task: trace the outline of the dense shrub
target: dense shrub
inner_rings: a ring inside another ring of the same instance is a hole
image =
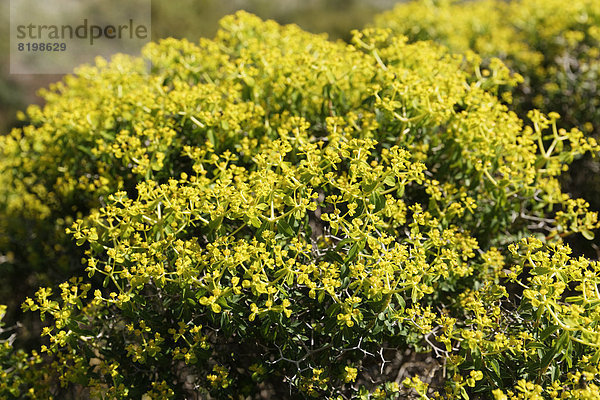
[[[600,2],[593,0],[520,0],[510,1],[494,0],[472,1],[440,0],[418,0],[400,4],[394,10],[379,15],[375,20],[375,26],[390,29],[396,34],[405,35],[411,40],[433,40],[446,46],[455,52],[474,51],[486,60],[495,57],[501,58],[512,70],[521,74],[525,80],[511,92],[517,113],[524,118],[530,109],[537,108],[546,113],[557,112],[562,116],[559,127],[577,126],[587,134],[600,139],[600,29]],[[570,192],[589,199],[594,209],[600,210],[600,164],[588,158],[577,163],[572,172],[563,178]]]
[[[223,19],[217,38],[194,44],[171,39],[147,46],[142,59],[123,57],[82,68],[46,92],[47,106],[27,110],[31,124],[0,141],[0,221],[6,262],[28,273],[35,260],[58,275],[72,270],[83,253],[84,264],[70,280],[52,288],[42,288],[23,305],[45,318],[43,355],[19,355],[42,374],[33,378],[25,362],[13,362],[13,352],[1,353],[1,362],[16,364],[9,372],[10,389],[0,385],[3,396],[122,398],[256,397],[265,391],[279,397],[397,398],[409,389],[426,399],[435,388],[445,398],[529,398],[565,393],[573,399],[599,396],[598,263],[571,257],[561,238],[579,233],[591,239],[599,220],[584,201],[562,193],[557,179],[574,157],[599,147],[576,129],[557,129],[557,115],[532,111],[527,126],[498,99],[497,94],[518,81],[499,60],[481,68],[476,57],[455,56],[429,43],[406,44],[406,40],[376,29],[354,33],[353,45],[333,43],[292,26],[285,27],[242,13]],[[387,367],[400,351],[429,352],[445,364],[433,381],[406,376]],[[81,254],[68,248],[70,239],[82,247]]]

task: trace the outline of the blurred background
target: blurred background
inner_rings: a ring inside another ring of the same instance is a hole
[[[294,23],[311,32],[318,33],[327,33],[331,39],[348,39],[352,29],[361,28],[373,20],[374,15],[390,8],[399,0],[178,0],[152,0],[152,40],[170,37],[186,38],[194,43],[200,37],[213,37],[218,27],[218,22],[221,17],[242,9],[255,14],[264,19],[272,19],[282,24]],[[40,104],[41,100],[36,95],[37,90],[61,78],[61,75],[10,75],[8,42],[9,30],[9,0],[1,0],[0,49],[0,134],[8,133],[12,127],[17,126],[16,112],[33,103]]]

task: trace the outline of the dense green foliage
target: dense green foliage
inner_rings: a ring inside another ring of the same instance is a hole
[[[596,0],[518,0],[510,1],[494,0],[472,1],[442,0],[417,0],[397,5],[395,9],[377,16],[374,25],[381,28],[390,28],[395,34],[406,35],[411,41],[422,40],[432,40],[447,47],[452,51],[461,53],[473,51],[488,60],[492,57],[499,57],[514,71],[522,75],[525,80],[511,92],[516,112],[523,118],[531,108],[537,108],[546,113],[557,112],[562,116],[559,126],[564,127],[576,126],[587,134],[600,139],[600,3]],[[589,199],[595,209],[600,209],[600,162],[592,162],[589,158],[578,163],[565,178],[569,191]]]
[[[146,46],[143,58],[121,57],[84,67],[44,93],[47,105],[27,109],[28,126],[0,139],[0,253],[4,267],[31,274],[37,269],[58,277],[72,272],[75,278],[40,290],[23,305],[44,319],[42,354],[11,351],[12,340],[5,339],[0,361],[5,366],[0,392],[5,397],[58,398],[246,398],[266,390],[279,397],[384,399],[408,396],[455,398],[538,399],[557,395],[586,400],[600,396],[600,293],[600,263],[572,257],[562,238],[579,233],[591,239],[599,219],[585,201],[562,193],[558,178],[574,158],[600,148],[579,130],[557,128],[558,115],[531,111],[525,125],[497,96],[520,81],[497,59],[481,67],[478,57],[450,55],[444,48],[423,42],[412,44],[383,30],[354,31],[353,44],[333,43],[321,37],[241,13],[222,20],[216,39],[192,43],[170,39]],[[406,350],[431,353],[445,364],[430,387],[418,377],[383,372],[396,353]]]

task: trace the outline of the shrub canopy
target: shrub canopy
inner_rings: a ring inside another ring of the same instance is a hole
[[[123,56],[82,68],[45,92],[46,106],[28,108],[28,126],[0,139],[0,247],[14,268],[49,269],[60,275],[84,260],[75,277],[54,288],[42,288],[23,305],[45,318],[43,355],[5,352],[1,362],[13,365],[0,384],[0,393],[12,397],[181,398],[188,396],[258,396],[264,389],[280,396],[343,398],[399,398],[409,389],[425,398],[435,389],[444,398],[530,398],[566,393],[574,399],[598,396],[599,263],[571,256],[561,238],[578,233],[591,238],[599,220],[585,202],[562,193],[557,179],[573,158],[599,146],[577,129],[557,129],[557,115],[532,111],[526,126],[497,96],[520,79],[497,59],[482,67],[477,57],[450,55],[445,48],[422,42],[408,44],[406,38],[373,28],[355,33],[352,46],[241,13],[222,20],[216,39],[192,43],[170,39],[146,46],[142,59]],[[443,362],[430,389],[418,376],[408,377],[400,389],[397,355],[405,350],[431,353]],[[72,240],[82,247],[81,254],[64,247]]]

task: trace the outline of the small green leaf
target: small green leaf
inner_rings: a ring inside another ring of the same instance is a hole
[[[223,220],[223,217],[221,216],[210,221],[210,222],[208,225],[208,230],[211,232],[215,231],[221,224]]]
[[[295,233],[288,223],[283,219],[280,219],[277,224],[278,230],[280,232],[286,235],[286,236],[291,237],[295,236]]]
[[[207,137],[212,145],[215,146],[216,146],[216,138],[213,130],[211,128],[207,133]]]
[[[585,239],[589,240],[593,240],[595,237],[595,233],[589,230],[582,230],[581,232]]]
[[[322,303],[325,297],[325,291],[321,290],[318,296],[318,302],[321,303]]]
[[[324,258],[329,261],[339,264],[343,264],[344,263],[344,259],[335,251],[330,251],[325,254]]]
[[[540,336],[540,339],[542,342],[546,340],[550,335],[556,331],[559,327],[558,325],[551,325],[544,329]]]
[[[552,270],[551,268],[545,267],[537,267],[533,269],[532,272],[535,275],[545,275],[551,272]]]
[[[547,346],[541,343],[535,342],[531,342],[524,346],[528,349],[533,349],[531,348],[538,349],[547,349]]]
[[[396,182],[395,176],[391,174],[387,175],[383,182],[384,182],[385,185],[390,186],[395,186]]]
[[[261,224],[260,219],[256,217],[252,217],[249,221],[252,226],[256,228],[260,228],[261,226]]]
[[[357,241],[350,249],[344,262],[348,262],[353,260],[356,256],[359,250],[359,244]]]
[[[418,289],[414,286],[413,285],[411,292],[411,301],[416,304],[419,298],[419,293]]]
[[[397,293],[396,295],[395,293],[395,297],[399,307],[400,307],[400,311],[404,311],[405,307],[406,307],[406,303],[405,299],[401,295]]]
[[[556,351],[558,352],[562,350],[567,342],[569,341],[570,337],[570,335],[568,331],[564,331],[558,340],[555,346]]]
[[[498,361],[495,359],[491,359],[490,358],[489,363],[494,373],[497,377],[500,377],[500,369]]]

